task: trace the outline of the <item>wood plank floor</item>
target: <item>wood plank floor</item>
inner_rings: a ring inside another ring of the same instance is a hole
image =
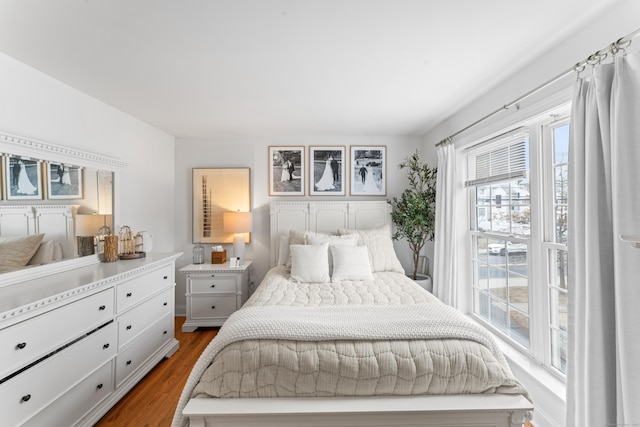
[[[181,327],[186,317],[175,317],[175,335],[180,344],[180,348],[171,358],[162,360],[156,367],[111,409],[95,426],[102,427],[149,426],[170,426],[177,403],[190,371],[205,348],[217,333],[217,328],[199,328],[193,333],[182,333]]]
[[[175,326],[175,335],[180,343],[180,349],[170,358],[162,361],[100,420],[95,426],[99,427],[152,426],[157,427],[170,426],[179,397],[189,374],[203,350],[217,333],[217,328],[198,328],[194,333],[182,333],[181,327],[185,320],[185,317],[176,317]],[[531,423],[526,423],[526,427],[533,427]]]

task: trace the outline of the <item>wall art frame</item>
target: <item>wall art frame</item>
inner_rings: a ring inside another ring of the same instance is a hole
[[[306,175],[305,150],[305,146],[268,146],[268,159],[269,163],[268,174],[269,196],[305,196],[305,179]]]
[[[47,199],[82,199],[84,194],[83,179],[83,169],[84,168],[64,163],[47,162],[45,166],[47,185]]]
[[[192,168],[192,225],[193,243],[222,244],[233,243],[233,234],[223,232],[223,214],[230,211],[251,212],[250,168]],[[245,233],[245,243],[250,243],[250,233]]]
[[[42,200],[43,196],[42,163],[40,160],[17,156],[4,156],[4,174],[5,192],[6,200]]]
[[[386,196],[386,146],[350,146],[350,194],[354,196]]]
[[[345,173],[347,160],[346,159],[346,146],[309,146],[309,195],[314,196],[334,196],[339,195],[344,196],[346,193],[346,177]]]

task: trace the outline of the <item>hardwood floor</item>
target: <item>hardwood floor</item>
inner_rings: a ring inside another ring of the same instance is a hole
[[[180,344],[180,348],[171,358],[163,360],[101,419],[95,426],[102,427],[148,426],[170,426],[180,394],[190,372],[200,354],[217,333],[217,328],[199,328],[193,333],[182,333],[181,327],[186,317],[176,317],[175,324],[175,335]]]

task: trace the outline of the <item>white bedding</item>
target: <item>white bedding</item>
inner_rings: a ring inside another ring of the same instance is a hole
[[[400,273],[390,272],[374,273],[374,279],[366,281],[345,281],[338,283],[293,283],[284,267],[280,266],[271,270],[245,306],[228,320],[197,363],[187,382],[177,409],[173,425],[182,425],[181,411],[190,397],[246,397],[347,396],[487,393],[527,394],[514,377],[490,335],[455,310],[445,305]]]

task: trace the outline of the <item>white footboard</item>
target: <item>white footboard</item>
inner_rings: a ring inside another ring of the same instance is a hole
[[[259,426],[263,427],[342,426],[358,427],[371,426],[456,426],[509,427],[522,426],[524,422],[531,419],[533,405],[521,395],[494,395],[413,396],[401,397],[329,398],[242,398],[220,399],[198,398],[191,399],[182,413],[190,420],[190,426],[195,427]]]

